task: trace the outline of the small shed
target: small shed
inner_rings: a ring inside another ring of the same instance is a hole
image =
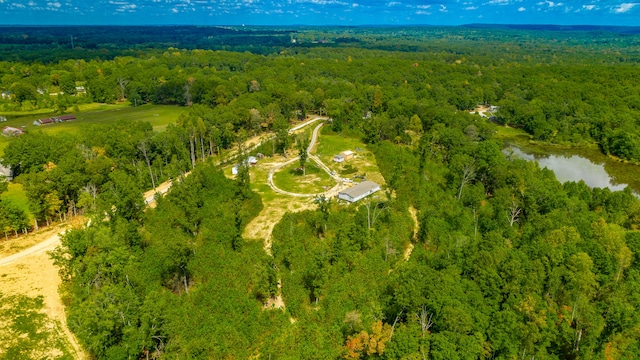
[[[12,167],[6,166],[6,167],[0,164],[0,176],[3,176],[6,180],[11,181],[13,180],[13,176],[14,174],[12,169],[10,168]]]
[[[341,163],[344,162],[345,159],[343,155],[339,154],[334,156],[333,161],[337,163]]]
[[[352,203],[357,201],[363,198],[380,190],[380,185],[372,181],[364,181],[352,187],[342,191],[338,193],[338,198],[345,200]]]
[[[348,160],[353,159],[355,155],[353,151],[349,150],[344,150],[346,151],[341,152],[341,154],[344,158],[344,160]]]

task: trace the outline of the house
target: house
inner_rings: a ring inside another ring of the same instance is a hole
[[[13,180],[13,170],[8,166],[6,167],[0,164],[0,177],[4,177],[6,180],[11,181]]]
[[[2,134],[6,136],[18,136],[23,134],[24,132],[22,129],[8,126],[5,126],[2,130]]]
[[[344,160],[350,160],[354,158],[355,156],[354,152],[350,150],[346,150],[346,151],[341,152],[341,154],[344,158]]]
[[[2,91],[1,96],[4,101],[6,99],[10,99],[14,96],[13,95],[10,91]]]
[[[232,175],[237,175],[239,171],[239,168],[240,164],[239,164],[232,166]]]
[[[257,164],[258,160],[255,156],[249,156],[247,159],[248,164],[252,166],[256,164]]]
[[[343,155],[339,154],[334,156],[333,161],[337,163],[341,163],[345,160]]]
[[[83,95],[86,94],[86,88],[85,90],[84,86],[76,86],[76,94],[80,95],[83,94]]]
[[[338,193],[338,198],[352,203],[357,201],[363,198],[380,190],[380,185],[372,181],[364,181],[352,187],[342,191]]]

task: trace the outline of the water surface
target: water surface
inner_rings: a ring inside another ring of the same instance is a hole
[[[503,151],[507,155],[531,161],[537,161],[541,167],[545,167],[553,171],[560,182],[575,181],[583,181],[590,187],[608,188],[613,191],[620,191],[629,186],[636,194],[640,194],[640,166],[618,162],[594,151],[587,149],[560,149],[538,145],[529,145],[525,148],[509,144]]]

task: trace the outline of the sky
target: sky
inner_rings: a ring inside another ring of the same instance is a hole
[[[607,25],[640,26],[640,0],[568,0],[343,0],[117,0],[0,0],[0,25],[236,25],[456,25],[476,23],[507,24]]]

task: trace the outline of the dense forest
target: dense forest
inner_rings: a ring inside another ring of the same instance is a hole
[[[250,41],[234,51],[137,46],[134,53],[84,59],[80,56],[44,61],[0,61],[1,112],[16,112],[49,108],[64,114],[83,102],[122,102],[184,105],[184,114],[160,133],[147,124],[127,121],[91,126],[75,134],[33,131],[12,140],[4,151],[3,164],[11,166],[25,189],[34,218],[45,222],[80,212],[93,219],[88,227],[67,232],[53,256],[60,267],[69,326],[93,357],[103,359],[154,358],[433,359],[632,359],[640,353],[640,232],[640,200],[629,190],[614,192],[573,182],[559,183],[552,172],[533,163],[505,156],[493,132],[501,124],[523,129],[536,141],[567,146],[598,145],[602,152],[633,162],[640,162],[640,75],[637,65],[640,38],[630,33],[563,31],[465,28],[269,30],[287,39],[286,44],[266,46],[252,53]],[[273,230],[270,255],[260,242],[242,239],[242,230],[264,208],[245,167],[235,179],[226,178],[220,168],[218,156],[227,149],[240,149],[248,137],[271,131],[277,140],[260,151],[270,154],[294,147],[287,130],[310,112],[331,117],[330,132],[359,137],[373,154],[387,185],[378,197],[347,206],[332,199],[318,198],[314,210],[286,214]],[[178,180],[153,209],[146,209],[142,192],[167,179]],[[499,106],[491,120],[469,113],[480,104]],[[287,307],[269,310],[269,300],[280,294]],[[6,221],[5,229],[16,231],[31,225]]]

